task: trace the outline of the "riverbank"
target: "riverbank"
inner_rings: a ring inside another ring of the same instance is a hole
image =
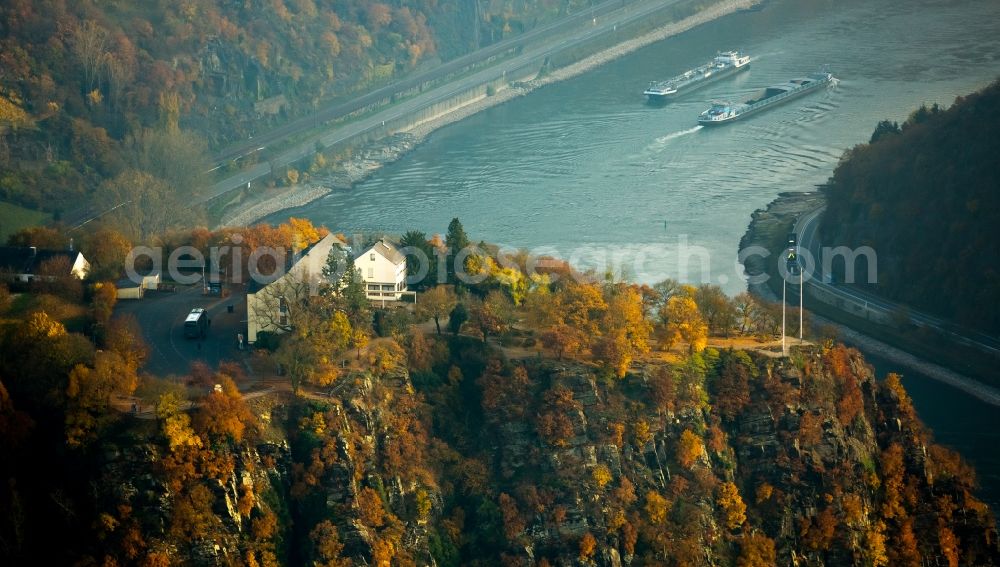
[[[1000,390],[944,366],[923,359],[908,352],[816,313],[807,302],[808,318],[813,330],[820,329],[820,334],[824,334],[855,347],[867,354],[873,354],[901,367],[917,372],[955,388],[993,406],[1000,407]],[[784,238],[800,216],[816,209],[823,201],[822,193],[814,192],[782,193],[764,209],[759,209],[752,214],[752,220],[740,243],[740,250],[753,246],[761,246],[771,251],[769,258],[777,258],[784,247]],[[744,269],[748,276],[772,273],[764,258],[755,256],[748,259]],[[772,302],[781,301],[767,283],[748,284],[749,292]]]
[[[299,185],[287,187],[264,189],[262,194],[249,195],[236,205],[229,208],[217,224],[216,228],[246,226],[277,212],[305,205],[322,197],[335,190],[346,190],[351,188],[357,183],[366,179],[383,166],[399,159],[417,145],[418,139],[411,133],[398,133],[381,140],[368,144],[339,162],[326,173]]]
[[[539,88],[574,77],[647,46],[735,12],[750,9],[760,4],[762,0],[723,0],[695,14],[588,56],[575,63],[551,71],[528,81],[513,82],[496,89],[492,94],[471,99],[465,104],[451,109],[366,146],[365,156],[360,159],[354,156],[330,166],[331,175],[339,182],[332,183],[327,179],[305,183],[262,198],[249,199],[228,207],[218,224],[222,226],[245,226],[284,210],[307,204],[335,190],[348,189],[369,177],[383,167],[397,160],[417,146],[433,131],[493,107],[525,95]],[[393,145],[398,146],[399,134],[409,136],[404,151],[392,151]],[[379,147],[390,149],[382,157],[376,156]]]

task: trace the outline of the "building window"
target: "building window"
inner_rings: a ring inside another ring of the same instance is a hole
[[[375,253],[371,253],[370,256],[370,261],[374,262],[375,260]]]
[[[368,269],[368,278],[370,279],[374,277],[374,268],[370,267]]]
[[[286,299],[280,296],[278,310],[279,308],[279,325],[284,326],[288,326],[288,305]]]

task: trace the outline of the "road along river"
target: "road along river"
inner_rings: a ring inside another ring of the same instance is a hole
[[[350,191],[335,192],[314,203],[273,216],[271,221],[300,215],[339,231],[443,232],[452,217],[460,217],[471,237],[514,247],[540,248],[601,268],[600,258],[625,257],[626,271],[636,280],[653,281],[667,277],[719,283],[731,294],[746,289],[736,264],[736,247],[753,210],[770,202],[781,191],[811,190],[829,177],[845,148],[866,141],[879,119],[903,120],[920,103],[949,103],[1000,76],[1000,3],[990,0],[773,0],[758,11],[737,13],[649,47],[573,79],[554,84],[435,132],[421,147]],[[954,392],[947,385],[910,374],[904,379],[922,416],[945,443],[956,446],[977,465],[993,506],[1000,504],[1000,464],[995,457],[997,417],[992,407]],[[812,72],[825,63],[839,80],[837,85],[728,126],[709,129],[697,128],[696,117],[714,99],[739,100],[758,88]],[[742,48],[756,58],[750,71],[710,86],[664,107],[648,107],[640,94],[650,80],[666,78],[703,63],[721,49]],[[693,258],[685,271],[680,255]],[[644,251],[643,262],[635,262],[635,252]]]
[[[844,0],[775,0],[759,11],[735,14],[644,49],[573,79],[558,83],[435,132],[420,148],[349,192],[336,192],[293,213],[344,231],[363,230],[441,232],[456,215],[475,238],[521,247],[551,246],[568,257],[581,245],[629,251],[651,244],[654,250],[638,268],[628,266],[635,279],[654,280],[669,276],[720,283],[731,293],[743,289],[735,263],[735,248],[752,212],[782,191],[811,189],[828,177],[845,148],[866,140],[878,119],[902,120],[921,102],[950,104],[955,97],[983,86],[1000,74],[1000,3],[983,0]],[[742,122],[709,130],[697,128],[695,118],[714,99],[739,99],[758,88],[813,71],[825,63],[840,80],[836,87],[797,99]],[[721,81],[665,107],[645,106],[641,92],[649,80],[664,78],[700,64],[722,48],[742,48],[756,57],[749,72]],[[697,261],[684,273],[677,257],[684,244],[703,248],[710,256],[710,270],[703,274]]]

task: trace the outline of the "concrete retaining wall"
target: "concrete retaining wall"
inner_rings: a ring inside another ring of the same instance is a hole
[[[814,285],[807,286],[809,297],[860,318],[867,320],[880,325],[892,325],[891,314],[886,312],[882,308],[870,305],[866,302],[842,297],[818,286]]]

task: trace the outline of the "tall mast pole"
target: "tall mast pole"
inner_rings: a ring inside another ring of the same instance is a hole
[[[803,275],[802,270],[800,265],[799,269],[800,273],[799,274],[799,297],[799,342],[801,346],[803,339],[803,299],[804,295],[803,280]]]
[[[782,277],[783,282],[782,299],[782,325],[781,332],[782,356],[787,355],[785,335],[786,335],[786,283],[787,285],[786,279]]]

